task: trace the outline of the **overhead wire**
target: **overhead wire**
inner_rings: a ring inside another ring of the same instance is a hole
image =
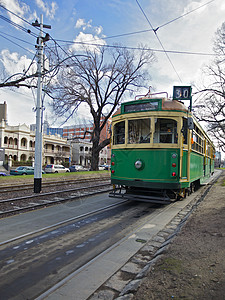
[[[161,28],[170,24],[175,21],[177,21],[177,20],[182,18],[195,11],[217,0],[211,0],[199,6],[194,9],[191,10],[186,13],[184,13],[184,14],[169,21],[157,27],[157,28]]]
[[[157,39],[159,42],[163,50],[171,65],[173,69],[180,81],[181,83],[182,81],[173,63],[165,49],[160,39],[157,34],[157,32],[158,28],[154,29],[149,19],[142,8],[138,0],[136,0],[137,3],[142,13],[150,26],[153,30]]]
[[[78,44],[90,46],[95,46],[102,47],[127,49],[134,50],[143,50],[148,51],[159,52],[164,53],[165,52],[173,54],[195,55],[204,56],[216,56],[216,54],[214,53],[195,52],[187,51],[168,50],[166,50],[144,47],[136,47],[117,45],[119,44],[112,45],[106,44],[94,43],[78,41],[70,41],[60,40],[56,39],[55,41],[70,44]],[[51,48],[50,46],[49,48]]]
[[[0,15],[0,18],[5,21],[17,28],[27,33],[28,33],[33,36],[37,38],[38,36],[38,35],[29,30],[28,30],[24,27],[23,26],[18,24],[14,22],[2,15]]]
[[[30,45],[33,46],[33,44],[29,42],[14,36],[9,34],[2,31],[0,31],[1,34],[4,35],[8,36],[12,38],[20,41]]]
[[[13,22],[7,18],[3,16],[0,15],[0,18],[3,17],[1,18],[8,22],[12,25],[19,28],[20,29],[24,31],[29,33],[29,34],[34,35],[37,39],[38,35],[39,34],[34,34],[34,33],[30,31],[28,32],[28,30],[22,26],[17,24]],[[1,7],[7,11],[8,12],[12,14],[20,19],[29,25],[32,26],[32,24],[23,18],[13,12],[2,5],[0,3],[0,7]],[[68,55],[68,54],[57,42],[51,35],[49,35],[50,39],[52,39],[54,42],[64,53]],[[43,31],[43,33],[47,33],[45,32]],[[33,28],[37,29],[36,27]]]
[[[163,27],[199,9],[217,0],[211,0],[206,3],[186,13],[167,22],[161,25],[159,25],[155,30],[153,27],[150,22],[151,29],[149,29],[138,31],[116,35],[111,36],[107,37],[99,38],[99,40],[101,40],[119,37],[131,35],[153,31],[156,35],[157,39],[158,37],[155,31],[158,31],[158,29]],[[139,50],[142,48],[138,47],[130,47],[115,45],[105,45],[95,43],[91,44],[92,41],[86,42],[78,42],[70,41],[55,39],[51,36],[50,37],[59,48],[67,55],[69,55],[66,51],[66,50],[62,48],[58,42],[62,42],[70,44],[78,43],[77,44],[102,46],[113,48],[120,48],[135,49]],[[166,53],[194,55],[210,56],[214,56],[216,54],[209,53],[195,52],[185,51],[165,50],[165,49],[162,44],[161,46],[163,50],[147,48],[143,49],[144,50],[150,50],[156,52],[162,52]],[[22,26],[17,24],[6,18],[0,15],[0,19],[1,18],[8,22],[12,25],[36,37],[38,37],[38,35],[28,30]],[[30,26],[32,26],[32,24],[25,19],[16,14],[2,5],[0,3],[0,7],[4,9],[8,12],[12,14],[17,17]],[[17,44],[20,47],[28,51],[28,50]],[[149,23],[148,19],[143,10],[143,12],[148,21]],[[140,8],[140,4],[137,2],[139,5]],[[50,47],[47,48],[51,49]],[[37,29],[36,26],[35,29]]]
[[[15,45],[28,52],[32,54],[33,56],[34,53],[26,48],[13,41],[6,37],[2,34],[0,32],[0,36],[9,41]]]
[[[25,19],[18,15],[12,11],[6,8],[4,5],[0,4],[1,9],[2,8],[11,14],[15,16],[21,20],[25,23],[32,27],[33,28],[37,29],[34,27],[33,27],[31,23]],[[29,34],[34,35],[35,35],[36,38],[38,35],[32,32],[28,32]],[[27,30],[27,29],[20,25],[22,27],[26,30]],[[13,24],[14,22],[10,20]]]
[[[152,29],[148,29],[137,31],[125,33],[109,36],[99,38],[99,39],[100,40],[104,40],[121,37],[133,35],[137,34],[150,32],[153,31],[153,32],[172,23],[177,20],[182,18],[195,11],[217,0],[211,0],[197,7],[196,8],[191,10],[186,13],[171,20],[156,27],[156,29],[150,28]],[[73,43],[72,41],[68,41],[56,39],[56,41],[69,43]],[[94,42],[98,39],[93,40],[87,41],[89,43]],[[208,55],[207,53],[206,55]]]
[[[163,50],[148,48],[135,47],[131,47],[116,45],[110,45],[93,43],[69,41],[57,40],[50,36],[50,38],[67,56],[71,56],[58,42],[72,43],[73,44],[93,45],[101,47],[116,48],[123,48],[135,50],[142,50],[158,52],[164,52],[167,57],[171,65],[179,79],[181,82],[181,79],[172,62],[168,54],[169,53],[176,54],[199,55],[212,56],[216,54],[196,52],[184,51],[166,50],[163,45],[156,32],[161,28],[199,9],[204,6],[208,5],[210,3],[216,0],[211,0],[204,4],[180,16],[175,18],[170,21],[163,24],[154,29],[150,21],[141,6],[138,0],[136,0],[137,3],[142,12],[145,17],[151,28],[149,29],[116,35],[108,37],[102,38],[103,39],[119,37],[152,31],[154,32]],[[0,14],[0,18],[14,26],[35,37],[39,36],[33,32],[1,15]],[[0,7],[17,17],[30,26],[32,26],[32,24],[26,20],[0,4]],[[2,35],[0,34],[3,38],[8,40],[23,49],[33,54],[32,52]],[[47,46],[50,50],[54,53],[51,48],[52,47]],[[10,37],[17,38],[12,36]],[[26,41],[20,40],[24,42]],[[16,38],[19,40],[21,39]],[[57,46],[56,49],[57,52]]]

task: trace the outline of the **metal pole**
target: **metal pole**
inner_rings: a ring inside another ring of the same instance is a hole
[[[35,145],[35,155],[34,176],[34,193],[40,193],[42,185],[42,130],[41,117],[42,107],[41,103],[42,87],[42,81],[43,59],[43,15],[41,15],[40,26],[40,30],[37,48],[38,46],[38,64],[37,68],[38,78],[37,97],[36,112],[36,124]]]

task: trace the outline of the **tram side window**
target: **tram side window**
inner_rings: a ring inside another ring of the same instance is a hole
[[[150,143],[150,134],[151,120],[148,118],[144,119],[130,120],[128,122],[128,142],[129,144],[146,143]]]
[[[204,151],[204,137],[202,133],[197,126],[195,126],[193,131],[192,132],[192,150],[199,151],[197,152],[203,153]]]
[[[207,154],[210,158],[211,155],[211,145],[208,145],[208,149]]]
[[[154,139],[154,143],[177,143],[178,139],[177,130],[177,123],[175,120],[171,119],[168,119],[159,118],[155,119],[155,128]]]
[[[115,145],[120,144],[124,144],[125,142],[125,121],[121,121],[123,122],[116,123],[114,127],[114,131],[113,144]]]

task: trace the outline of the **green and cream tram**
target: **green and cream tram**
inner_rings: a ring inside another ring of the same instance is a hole
[[[114,186],[114,190],[109,196],[130,198],[130,199],[163,203],[169,202],[173,199],[178,199],[184,197],[187,192],[191,192],[195,186],[199,185],[214,172],[214,156],[215,150],[213,144],[194,116],[181,101],[176,99],[170,100],[166,97],[157,97],[153,95],[148,95],[137,100],[126,102],[122,104],[120,108],[113,116],[112,122],[111,169],[111,181]]]

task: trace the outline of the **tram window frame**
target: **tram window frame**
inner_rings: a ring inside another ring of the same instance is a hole
[[[125,121],[121,121],[114,124],[113,131],[113,145],[118,145],[125,144]],[[117,131],[118,129],[118,133]]]
[[[202,154],[204,153],[204,139],[205,139],[203,134],[199,128],[195,125],[193,130],[192,131],[192,148],[191,146],[192,150],[193,150]]]
[[[187,145],[188,143],[188,122],[187,118],[184,118],[183,116],[183,126],[181,131],[183,135],[183,144]]]
[[[178,126],[178,121],[172,118],[155,118],[155,129],[153,139],[153,143],[156,144],[158,143],[163,144],[177,144],[178,142],[178,134],[177,130]],[[172,128],[171,126],[172,124]]]
[[[133,119],[128,119],[128,144],[137,144],[150,143],[151,133],[151,118],[147,117],[149,118]],[[146,123],[149,122],[148,124]]]

